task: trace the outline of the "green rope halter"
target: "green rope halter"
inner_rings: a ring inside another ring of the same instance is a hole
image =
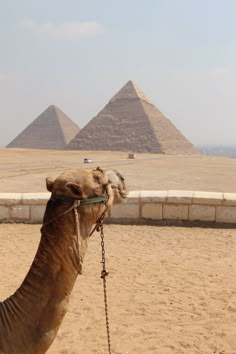
[[[95,203],[102,203],[100,202],[106,203],[108,199],[108,197],[106,196],[99,196],[101,197],[96,196],[85,199],[78,199],[76,198],[63,195],[54,195],[53,198],[61,200],[68,202],[78,200],[80,200],[80,205],[83,205]]]

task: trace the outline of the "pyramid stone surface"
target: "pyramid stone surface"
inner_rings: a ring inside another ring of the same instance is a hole
[[[118,151],[143,152],[173,154],[198,154],[198,151],[169,120],[162,114],[133,82],[129,81],[108,103],[75,137],[67,146],[68,149],[85,150],[109,150]]]
[[[29,125],[11,142],[5,147],[10,148],[18,148],[41,149],[50,149],[61,150],[65,149],[66,145],[76,136],[80,129],[66,114],[57,107],[55,105],[51,105],[41,114]]]

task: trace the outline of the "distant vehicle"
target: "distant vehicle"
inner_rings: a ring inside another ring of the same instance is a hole
[[[92,163],[94,161],[92,159],[88,158],[84,158],[84,163]]]

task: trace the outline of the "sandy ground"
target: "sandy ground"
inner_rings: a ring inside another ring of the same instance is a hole
[[[107,268],[109,275],[107,279],[112,350],[112,354],[236,354],[236,229],[189,228],[175,227],[105,225],[104,231],[106,242]],[[48,353],[53,354],[107,354],[107,346],[104,311],[102,283],[100,277],[101,266],[100,261],[100,244],[99,233],[91,238],[84,265],[83,275],[79,276],[72,294],[70,306],[57,337]],[[39,240],[39,225],[0,225],[0,252],[1,260],[0,277],[1,281],[0,298],[6,298],[20,285],[33,259]]]
[[[109,311],[111,332],[112,354],[236,354],[236,229],[165,227],[161,226],[105,225],[106,249],[107,258]],[[54,177],[68,168],[115,167],[123,173],[130,190],[148,189],[149,190],[182,189],[236,192],[236,159],[198,156],[191,157],[138,154],[134,160],[127,160],[127,153],[44,151],[0,149],[0,168],[1,192],[45,192],[45,177],[50,175]],[[84,266],[84,273],[78,279],[74,288],[69,309],[55,342],[47,353],[51,354],[106,354],[107,348],[102,285],[100,277],[100,242],[98,234],[91,238]],[[0,224],[0,299],[5,299],[20,285],[29,268],[36,251],[40,234],[40,225],[20,225]],[[95,162],[87,165],[83,164],[83,157],[91,157]]]
[[[136,154],[134,160],[127,159],[128,153],[122,152],[96,152],[35,150],[13,149],[0,149],[0,179],[1,185],[0,192],[45,192],[45,177],[50,176],[55,177],[68,168],[82,168],[90,169],[99,166],[102,168],[115,168],[124,174],[129,190],[177,190],[175,189],[228,192],[236,192],[236,159],[223,157],[191,156],[170,156],[154,154]],[[93,159],[93,163],[89,164],[83,164],[84,157],[89,157]]]

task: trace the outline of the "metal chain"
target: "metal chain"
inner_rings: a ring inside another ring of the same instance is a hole
[[[101,222],[99,226],[100,226],[101,245],[102,253],[102,266],[101,277],[103,280],[104,300],[105,310],[106,328],[107,332],[108,348],[108,353],[111,354],[111,347],[110,332],[109,325],[108,306],[107,292],[106,281],[106,277],[107,277],[109,273],[106,270],[105,250],[104,236],[103,229],[103,223]]]

